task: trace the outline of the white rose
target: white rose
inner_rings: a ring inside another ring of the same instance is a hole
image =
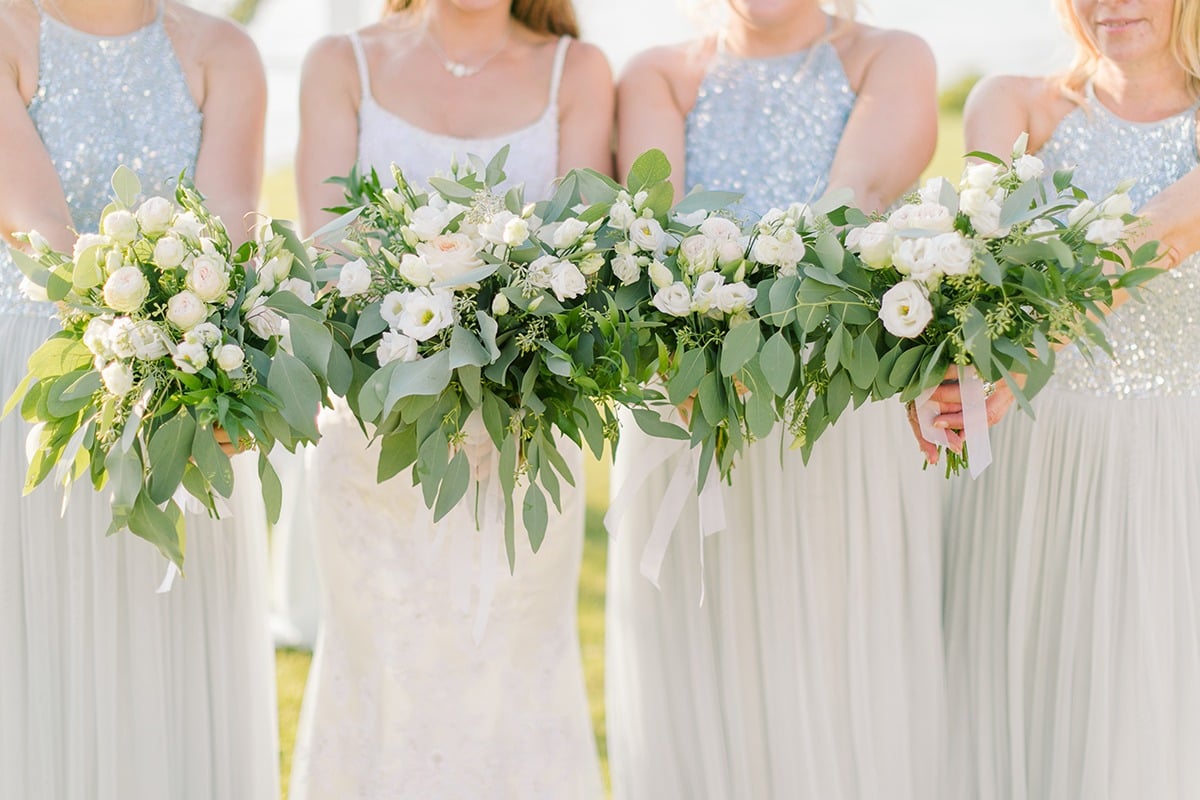
[[[605,265],[605,259],[603,254],[598,252],[593,252],[585,256],[579,264],[580,271],[586,276],[590,276],[595,274]]]
[[[686,238],[681,242],[680,249],[681,259],[687,267],[687,273],[695,274],[712,270],[718,260],[717,241],[705,235],[694,235]]]
[[[727,314],[737,314],[748,309],[757,298],[757,290],[749,287],[741,281],[721,286],[714,293],[714,303],[723,312]]]
[[[189,374],[194,374],[205,368],[208,364],[209,358],[208,352],[203,345],[196,343],[183,342],[177,346],[173,359],[174,364],[183,372]]]
[[[718,241],[737,241],[741,235],[741,231],[738,225],[726,217],[712,216],[699,225],[699,232],[710,239]]]
[[[175,211],[175,205],[169,200],[162,197],[151,197],[142,203],[136,213],[136,219],[144,233],[154,235],[165,233],[171,224]]]
[[[337,286],[339,293],[344,297],[351,297],[364,293],[371,285],[371,273],[363,259],[355,259],[344,264],[340,271]]]
[[[866,265],[876,269],[880,269],[891,265],[895,239],[888,224],[884,222],[874,222],[863,228],[855,228],[847,234],[847,248],[858,253]]]
[[[638,281],[641,276],[641,268],[636,257],[629,253],[619,253],[614,258],[612,264],[613,273],[623,285],[630,285]]]
[[[563,221],[554,229],[552,242],[554,247],[561,250],[573,246],[587,230],[588,224],[578,219],[570,218]]]
[[[447,224],[453,217],[448,217],[446,209],[437,209],[430,205],[417,208],[413,211],[409,226],[420,239],[427,241],[435,238],[443,233]]]
[[[255,335],[263,339],[269,339],[282,335],[284,318],[274,310],[266,306],[264,298],[258,297],[245,315],[245,321]]]
[[[1045,170],[1045,166],[1043,161],[1036,157],[1031,155],[1023,155],[1014,160],[1013,169],[1021,182],[1040,179],[1044,174]]]
[[[648,272],[651,282],[657,289],[662,289],[667,287],[674,283],[674,277],[668,268],[660,262],[656,260],[649,265]]]
[[[1125,225],[1120,218],[1101,218],[1090,223],[1086,228],[1085,239],[1090,242],[1101,245],[1112,245],[1124,235]]]
[[[185,290],[171,297],[167,303],[166,318],[173,324],[181,330],[186,331],[203,322],[209,314],[209,309],[206,303],[193,293]]]
[[[434,291],[415,290],[402,293],[402,307],[397,326],[401,332],[418,341],[426,341],[442,330],[453,325],[455,320],[453,295],[447,291]]]
[[[932,251],[934,261],[941,272],[947,275],[965,275],[969,273],[975,257],[974,252],[969,243],[962,235],[956,232],[952,232],[935,236],[930,242],[929,246]]]
[[[995,203],[993,199],[985,190],[970,188],[963,191],[959,198],[959,208],[961,212],[970,216],[975,216],[983,213]]]
[[[113,361],[101,370],[101,375],[105,388],[109,393],[118,397],[124,397],[132,390],[134,376],[131,368],[120,361]]]
[[[470,237],[462,233],[440,235],[417,245],[417,252],[424,257],[430,268],[435,282],[456,286],[455,282],[460,276],[482,267],[484,263],[478,256],[478,244]]]
[[[406,253],[402,256],[398,271],[401,276],[412,285],[420,287],[426,286],[434,281],[434,273],[428,262],[424,257],[410,253]]]
[[[724,283],[724,276],[717,272],[708,272],[699,276],[693,289],[692,296],[692,311],[703,314],[709,312],[714,306],[716,301],[714,294]]]
[[[633,209],[629,202],[618,200],[611,207],[609,213],[609,219],[611,226],[623,231],[627,231],[634,223],[638,218],[636,213]]]
[[[228,291],[230,277],[226,269],[226,265],[220,258],[204,255],[200,255],[194,259],[188,271],[186,283],[190,291],[200,299],[206,302],[216,302],[224,300]],[[168,240],[164,239],[159,242]]]
[[[896,268],[901,274],[907,275],[916,280],[926,283],[934,283],[942,276],[936,260],[931,238],[920,237],[918,238],[902,238],[897,242],[893,256],[893,261]]]
[[[645,252],[656,253],[660,250],[664,239],[664,230],[654,218],[639,218],[631,225],[629,230],[630,240],[634,246]]]
[[[96,234],[81,234],[76,241],[73,247],[73,260],[77,262],[86,251],[93,247],[108,245],[110,242],[107,236]]]
[[[245,354],[241,347],[235,344],[219,345],[212,350],[212,358],[220,369],[227,373],[232,373],[241,369],[245,361]]]
[[[1002,170],[1001,166],[988,162],[967,166],[963,174],[963,186],[973,188],[987,190],[994,185]]]
[[[109,343],[109,336],[112,325],[110,321],[101,317],[96,317],[89,321],[82,338],[82,342],[92,354],[107,360],[113,358],[114,354]]]
[[[209,322],[202,322],[186,332],[184,337],[186,341],[193,341],[198,342],[207,348],[211,348],[220,343],[222,336],[220,329],[215,325]]]
[[[188,252],[183,243],[179,238],[171,236],[164,236],[155,243],[153,258],[155,263],[161,268],[169,269],[181,266]]]
[[[554,267],[551,277],[551,288],[556,297],[560,301],[581,296],[586,292],[586,278],[576,266],[569,262],[561,262]]]
[[[138,224],[134,215],[125,210],[118,210],[109,213],[102,222],[102,232],[114,242],[123,246],[130,244],[138,235]]]
[[[942,233],[948,232],[953,229],[954,218],[949,209],[937,202],[929,203],[911,204],[903,206],[889,216],[888,223],[893,231],[912,230],[918,230]]]
[[[1081,223],[1096,210],[1096,205],[1092,200],[1084,199],[1074,208],[1068,214],[1067,221],[1070,226],[1075,226]]]
[[[510,302],[505,294],[499,293],[494,296],[491,306],[493,316],[500,317],[508,314],[511,309]]]
[[[167,334],[156,324],[148,320],[142,320],[133,324],[128,340],[133,349],[133,356],[140,360],[155,360],[166,356],[169,351]]]
[[[761,264],[779,266],[783,260],[784,254],[784,244],[775,236],[768,234],[762,234],[756,239],[751,252],[751,259]]]
[[[107,346],[109,351],[118,358],[134,358],[136,351],[133,343],[135,324],[129,317],[120,317],[112,321],[107,332]]]
[[[932,319],[933,311],[923,288],[910,281],[902,281],[887,291],[882,298],[879,317],[888,331],[894,335],[903,338],[913,338],[920,335]]]
[[[662,313],[677,317],[685,316],[691,313],[692,299],[691,293],[686,285],[681,282],[677,282],[658,290],[652,300],[652,304]]]
[[[290,278],[279,283],[277,289],[280,291],[287,291],[298,297],[305,305],[312,306],[315,302],[315,294],[311,284],[306,280],[298,278]]]
[[[503,229],[502,236],[503,243],[511,247],[516,247],[522,244],[528,239],[530,232],[529,222],[521,217],[514,217],[506,222]]]
[[[114,310],[125,313],[133,313],[141,308],[149,293],[150,287],[147,280],[139,268],[134,266],[123,266],[111,273],[104,285],[103,294],[105,303]]]
[[[19,290],[24,297],[33,302],[48,302],[49,298],[46,289],[28,278],[23,276],[19,285]]]
[[[391,331],[385,331],[376,351],[376,355],[378,362],[381,367],[396,361],[405,362],[415,361],[419,358],[418,345],[417,341],[411,337],[404,334]]]
[[[204,229],[204,223],[190,210],[176,216],[168,231],[172,234],[189,241],[198,241]]]
[[[1125,216],[1133,213],[1133,203],[1128,193],[1118,193],[1104,200],[1100,208],[1100,213],[1105,217],[1116,219],[1120,219]]]
[[[550,255],[544,255],[537,259],[528,266],[526,279],[528,284],[535,288],[547,289],[551,288],[554,269],[559,262],[556,256]]]

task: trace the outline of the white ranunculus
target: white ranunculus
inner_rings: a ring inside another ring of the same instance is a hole
[[[888,217],[888,224],[893,231],[916,230],[944,233],[953,230],[954,218],[949,209],[937,202],[930,203],[911,204],[900,207]]]
[[[933,317],[932,307],[922,287],[911,281],[902,281],[887,291],[882,298],[879,317],[888,331],[894,335],[903,338],[914,338],[923,332]]]
[[[376,350],[376,357],[381,367],[396,361],[405,362],[415,361],[419,358],[418,343],[415,339],[402,333],[385,331]]]
[[[1105,217],[1115,219],[1120,219],[1133,213],[1133,203],[1129,194],[1122,192],[1111,196],[1102,202],[1100,209],[1100,213]]]
[[[168,231],[172,234],[189,241],[199,241],[204,228],[204,223],[190,210],[176,216]]]
[[[967,166],[964,171],[962,183],[964,187],[986,190],[991,189],[1003,170],[999,165],[987,162]]]
[[[652,284],[658,289],[662,289],[674,283],[674,277],[669,269],[660,261],[654,260],[649,266],[647,271]]]
[[[589,224],[575,218],[568,218],[557,225],[553,232],[552,245],[558,249],[565,249],[575,245],[587,230]]]
[[[618,200],[612,204],[609,213],[609,219],[611,226],[623,231],[627,231],[638,218],[636,213],[633,209],[629,202]]]
[[[370,287],[372,278],[370,271],[363,259],[355,259],[344,264],[341,268],[337,282],[337,288],[342,297],[352,297],[362,294]]]
[[[551,288],[553,272],[559,261],[557,257],[552,255],[544,255],[535,260],[528,266],[526,279],[529,285],[535,288],[546,289]]]
[[[969,273],[975,258],[975,254],[967,239],[957,232],[952,232],[938,235],[931,240],[929,246],[933,254],[933,259],[938,269],[946,275],[965,275]]]
[[[776,236],[769,234],[762,234],[755,240],[750,256],[753,261],[766,265],[780,266],[783,259],[785,246]]]
[[[582,259],[579,264],[580,271],[586,276],[590,276],[596,274],[605,265],[605,258],[603,254],[599,252],[591,252]]]
[[[101,370],[101,377],[106,390],[111,394],[121,398],[132,392],[134,378],[132,370],[129,366],[119,361],[113,361]]]
[[[135,266],[123,266],[111,273],[105,283],[103,290],[104,301],[110,308],[123,313],[131,313],[140,310],[149,293],[150,285],[141,270]]]
[[[134,352],[134,357],[140,360],[156,360],[167,355],[169,351],[168,336],[159,325],[149,320],[142,320],[133,324],[132,328],[129,334],[129,340]]]
[[[738,314],[748,309],[757,297],[757,290],[748,286],[742,282],[736,282],[723,285],[714,291],[714,303],[721,311],[727,314]]]
[[[259,297],[254,302],[250,309],[245,313],[245,322],[256,336],[266,339],[282,335],[284,318],[273,309],[267,306],[265,298]]]
[[[629,253],[619,253],[613,258],[612,265],[613,273],[623,285],[630,285],[638,281],[641,277],[642,273],[637,257]]]
[[[74,244],[72,253],[74,261],[78,262],[83,253],[92,247],[103,246],[110,244],[110,240],[107,236],[96,234],[85,233],[80,235]]]
[[[658,290],[652,299],[652,304],[662,313],[677,317],[685,316],[691,313],[692,299],[691,293],[686,285],[681,282],[677,282]]]
[[[185,333],[185,340],[198,342],[210,349],[222,341],[222,334],[219,328],[211,322],[202,322]]]
[[[225,344],[214,347],[212,351],[212,358],[220,369],[227,373],[233,373],[241,369],[245,362],[245,354],[242,348],[235,344]]]
[[[114,357],[109,341],[109,336],[112,325],[110,320],[102,317],[94,317],[89,322],[83,334],[82,341],[85,347],[94,355],[108,360]]]
[[[1092,200],[1084,199],[1074,208],[1068,213],[1067,218],[1068,225],[1075,226],[1083,222],[1096,211],[1096,205]]]
[[[585,293],[587,287],[585,277],[575,264],[568,262],[559,262],[554,268],[551,277],[551,288],[558,300],[562,301],[580,296]]]
[[[49,298],[46,289],[23,275],[19,285],[19,290],[24,297],[33,302],[48,302]]]
[[[102,232],[114,242],[122,246],[130,244],[138,235],[138,223],[133,214],[126,210],[117,210],[109,213],[102,222]]]
[[[194,374],[205,368],[209,361],[209,353],[203,345],[185,341],[177,346],[173,359],[174,364],[182,371],[188,374]]]
[[[208,317],[209,309],[206,303],[192,292],[184,290],[169,299],[167,304],[166,317],[170,322],[181,330],[185,331],[189,330],[202,322]]]
[[[402,293],[402,310],[396,327],[403,333],[418,341],[426,341],[442,330],[455,324],[454,301],[452,292],[439,290],[433,291],[413,290]]]
[[[1111,245],[1118,241],[1125,233],[1125,224],[1120,218],[1102,218],[1093,221],[1086,227],[1085,239],[1090,242],[1101,245]]]
[[[417,252],[425,258],[433,275],[434,282],[443,283],[450,287],[458,286],[455,282],[459,277],[485,265],[478,255],[479,244],[469,236],[461,233],[439,235],[417,245]]]
[[[190,291],[203,301],[214,303],[225,300],[228,292],[230,277],[225,264],[220,258],[201,254],[194,259],[188,271],[186,283]]]
[[[630,240],[636,248],[649,253],[656,253],[661,249],[665,235],[663,229],[655,219],[642,217],[638,219],[631,225],[629,230]]]
[[[709,312],[716,304],[715,292],[724,284],[724,276],[718,272],[708,272],[699,276],[693,288],[692,295],[692,311],[703,314]]]
[[[699,232],[710,239],[717,241],[737,241],[741,236],[741,230],[738,225],[728,218],[717,216],[711,216],[699,225]]]
[[[865,264],[869,267],[877,269],[884,268],[892,264],[892,255],[895,243],[895,238],[887,222],[874,222],[863,228],[857,228],[850,231],[847,235],[847,248],[859,254]]]
[[[175,205],[169,200],[162,197],[151,197],[142,203],[136,212],[136,219],[144,233],[154,235],[165,233],[171,224],[175,211]]]
[[[502,242],[511,247],[516,247],[522,245],[528,238],[530,234],[530,226],[528,220],[523,218],[514,216],[505,223],[502,232]]]
[[[164,236],[155,243],[154,249],[153,260],[160,268],[169,269],[181,266],[187,254],[187,250],[181,239],[173,236]]]
[[[315,294],[310,282],[300,278],[289,278],[278,284],[277,291],[288,291],[300,299],[305,305],[312,306],[315,302]]]
[[[1013,164],[1013,169],[1021,182],[1040,179],[1043,175],[1045,171],[1045,166],[1043,161],[1035,156],[1026,154],[1016,158]]]
[[[507,315],[511,309],[511,304],[508,298],[503,293],[498,293],[493,298],[491,308],[493,316],[500,317]]]
[[[112,321],[107,332],[107,348],[115,357],[124,359],[135,357],[136,349],[133,343],[135,324],[129,317],[118,317]]]
[[[716,240],[705,235],[693,235],[682,240],[680,247],[680,253],[681,259],[686,266],[686,271],[690,274],[696,274],[712,270],[716,264],[718,255],[717,247],[720,240]]]

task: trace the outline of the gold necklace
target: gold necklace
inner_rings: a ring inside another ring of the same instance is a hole
[[[497,48],[476,65],[465,64],[450,57],[441,46],[432,32],[427,29],[425,39],[441,62],[443,69],[452,76],[456,78],[467,78],[476,75],[504,50],[508,43],[510,36],[510,30],[506,27],[505,34]]]

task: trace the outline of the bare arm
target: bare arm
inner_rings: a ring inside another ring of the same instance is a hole
[[[296,158],[296,177],[302,230],[310,233],[334,217],[324,209],[342,203],[344,193],[336,186],[324,182],[330,177],[348,175],[357,158],[359,84],[350,42],[344,37],[328,37],[315,44],[305,59],[301,80],[301,123]]]
[[[604,55],[592,45],[573,42],[568,51],[561,94],[560,129],[558,163],[558,170],[561,175],[574,168],[589,168],[611,177],[613,170],[612,135],[613,131],[614,91],[612,74]]]
[[[1200,251],[1200,167],[1197,167],[1149,201],[1139,212],[1149,220],[1149,226],[1138,231],[1138,237],[1146,241],[1157,240],[1161,243],[1160,252],[1164,259],[1162,266],[1173,268],[1189,255]]]
[[[221,21],[215,31],[212,44],[205,51],[205,94],[202,110],[204,117],[201,144],[196,167],[196,186],[205,196],[210,209],[222,218],[235,242],[249,237],[254,225],[251,215],[257,208],[262,185],[266,94],[265,72],[256,47],[247,35],[233,24]]]
[[[840,142],[830,174],[830,187],[847,187],[854,191],[857,205],[867,211],[879,211],[914,186],[933,154],[937,136],[936,67],[929,47],[916,36],[889,31],[872,35],[885,37],[868,67],[858,89],[858,97]]]
[[[623,181],[629,169],[638,156],[647,150],[655,148],[662,150],[672,165],[671,179],[677,200],[685,193],[685,157],[686,111],[680,107],[665,68],[672,52],[661,49],[644,53],[633,60],[620,81],[617,93],[617,125],[618,137],[617,160],[618,179]]]

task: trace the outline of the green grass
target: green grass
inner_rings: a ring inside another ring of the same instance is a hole
[[[608,779],[604,693],[604,606],[607,539],[601,520],[608,501],[608,464],[589,459],[586,471],[586,483],[588,502],[585,549],[579,589],[579,627],[585,677],[591,714],[606,783]],[[310,662],[309,654],[281,649],[277,654],[277,667],[282,783],[286,798],[299,711]],[[956,181],[961,171],[962,141],[962,120],[960,114],[948,112],[941,115],[938,148],[925,176],[941,175]],[[278,218],[295,219],[296,207],[291,171],[285,170],[268,176],[264,192],[263,210]]]

